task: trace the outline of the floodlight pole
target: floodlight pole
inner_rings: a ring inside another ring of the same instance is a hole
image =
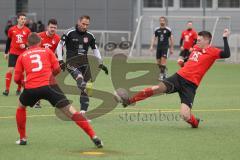
[[[203,16],[205,17],[206,15],[206,0],[202,0]],[[202,24],[202,30],[205,30],[206,26],[206,22],[205,19],[203,19]]]
[[[165,0],[166,13],[165,13],[167,17],[168,15],[168,0]]]
[[[142,29],[140,26],[139,31],[140,32],[137,39],[136,48],[136,52],[140,57],[142,55],[141,50],[142,45],[141,47],[142,43],[142,33],[141,29]],[[142,11],[143,5],[142,4],[143,0],[137,0],[137,12],[138,22],[139,20],[139,19],[142,15]]]

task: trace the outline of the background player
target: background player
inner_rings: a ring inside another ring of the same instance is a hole
[[[170,54],[173,54],[173,50],[174,44],[172,32],[170,28],[168,27],[167,26],[167,18],[165,17],[160,17],[160,27],[159,27],[155,29],[153,37],[151,41],[150,48],[151,53],[153,51],[154,43],[155,45],[157,40],[157,49],[156,54],[157,64],[160,70],[159,80],[162,80],[166,78],[167,76],[167,69],[166,65],[167,63],[168,49],[170,45]]]
[[[102,58],[98,48],[97,47],[95,43],[95,39],[94,35],[90,32],[89,33],[88,29],[90,22],[90,17],[86,15],[79,17],[77,26],[66,31],[64,35],[62,37],[57,48],[57,54],[59,62],[63,71],[65,70],[65,67],[67,67],[68,72],[69,72],[77,83],[77,85],[81,93],[80,94],[80,104],[81,108],[80,109],[83,114],[87,111],[89,104],[89,99],[88,95],[86,91],[86,86],[87,82],[91,80],[91,75],[90,68],[87,55],[89,47],[91,47],[95,56],[99,59],[99,68],[100,68],[105,71],[106,74],[108,74],[108,70],[107,67],[102,64]],[[63,60],[62,51],[64,46],[66,46],[66,66]]]
[[[52,50],[55,53],[57,46],[60,40],[60,36],[56,33],[57,29],[57,20],[52,18],[53,19],[49,19],[48,23],[47,30],[39,33],[38,34],[41,38],[41,44],[40,46],[44,48],[48,48]]]
[[[203,31],[198,33],[197,43],[194,47],[189,59],[184,66],[175,74],[159,83],[159,85],[154,86],[147,88],[133,96],[134,97],[129,98],[126,92],[126,90],[122,89],[118,89],[116,92],[116,99],[124,105],[125,107],[138,101],[143,100],[153,95],[158,94],[166,93],[168,94],[178,92],[181,100],[180,114],[183,119],[190,124],[193,128],[197,128],[199,123],[199,119],[195,118],[191,111],[192,106],[196,91],[203,77],[210,67],[212,66],[216,59],[222,58],[226,58],[230,57],[230,51],[227,39],[227,36],[231,33],[225,28],[223,35],[224,46],[224,50],[219,49],[209,45],[210,44],[212,37],[211,33],[207,31]]]
[[[187,61],[192,50],[194,45],[196,44],[197,40],[197,33],[193,28],[193,23],[192,21],[188,21],[187,24],[187,29],[182,32],[181,35],[180,44],[180,48],[181,52],[180,53],[180,57],[178,59],[178,63],[180,67],[183,67],[185,62]]]
[[[5,76],[5,90],[3,93],[3,95],[8,96],[10,88],[12,76],[17,59],[19,55],[23,53],[26,49],[27,45],[26,46],[28,36],[31,31],[25,26],[26,20],[26,16],[24,13],[21,13],[17,14],[17,25],[11,27],[8,31],[8,38],[6,44],[5,54],[4,55],[5,59],[8,59],[8,68],[7,72]],[[21,92],[21,85],[18,85],[18,87],[16,93],[18,96]]]
[[[57,46],[60,40],[60,37],[57,33],[56,35],[57,27],[57,20],[52,18],[48,22],[47,30],[43,32],[38,33],[39,37],[40,35],[41,40],[41,44],[40,46],[44,48],[48,48],[52,50],[55,53]],[[40,103],[40,101],[38,102],[33,106],[36,108],[41,108]]]
[[[61,90],[56,83],[54,76],[56,76],[61,70],[57,59],[53,52],[49,49],[42,48],[39,46],[41,42],[41,38],[35,33],[31,33],[28,39],[29,49],[19,56],[16,66],[14,79],[16,83],[20,85],[23,84],[21,77],[24,71],[26,74],[26,81],[24,85],[24,89],[22,93],[19,98],[19,104],[16,113],[16,119],[19,135],[20,133],[20,139],[16,143],[20,145],[27,145],[26,134],[26,106],[33,106],[38,100],[43,99],[47,100],[54,106],[61,110],[67,117],[72,119],[77,125],[85,131],[92,140],[97,147],[99,148],[103,147],[101,140],[97,137],[94,131],[86,119],[81,113],[77,112],[73,106],[72,107],[64,94]]]

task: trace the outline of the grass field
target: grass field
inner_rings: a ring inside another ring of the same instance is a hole
[[[103,140],[105,145],[103,149],[96,149],[88,138],[74,123],[58,119],[54,114],[54,109],[47,102],[43,102],[43,109],[34,109],[28,108],[27,130],[29,146],[19,146],[15,145],[15,141],[18,137],[15,121],[15,112],[17,101],[15,94],[15,90],[16,84],[12,85],[11,94],[7,97],[0,95],[0,160],[35,159],[41,160],[52,159],[62,160],[69,159],[107,159],[111,160],[120,159],[128,159],[132,160],[147,159],[151,160],[158,159],[164,159],[175,160],[179,159],[190,160],[206,159],[217,160],[237,160],[240,156],[240,86],[240,65],[217,63],[213,67],[207,74],[197,92],[193,109],[194,113],[203,120],[198,129],[192,129],[183,121],[176,119],[171,119],[171,116],[178,117],[179,99],[177,94],[165,96],[154,97],[142,102],[131,108],[123,109],[120,105],[113,111],[99,118],[95,119],[91,122],[98,134]],[[113,88],[110,76],[105,76],[104,73],[100,73],[94,85],[96,89],[107,91],[113,93]],[[0,65],[0,84],[1,92],[4,88],[4,76],[6,68],[6,62],[1,58]],[[170,118],[153,120],[149,118],[150,114],[160,114]],[[176,62],[169,62],[169,72],[172,73],[178,69]],[[100,102],[91,98],[90,110]],[[136,60],[129,60],[132,62],[154,62],[154,59],[144,60]],[[77,96],[70,96],[74,101],[74,106],[79,106]],[[111,60],[107,58],[106,63],[110,66]]]

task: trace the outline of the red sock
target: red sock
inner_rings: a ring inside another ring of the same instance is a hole
[[[26,138],[26,108],[20,107],[18,109],[17,107],[16,115],[16,119],[18,131],[20,135],[20,139],[25,138]]]
[[[8,72],[7,72],[5,76],[5,78],[6,90],[9,91],[12,77],[12,73]]]
[[[18,84],[18,86],[17,91],[21,91],[22,84]],[[22,75],[21,78],[21,82],[25,81],[24,80],[24,75]]]
[[[74,120],[76,124],[86,132],[86,134],[88,134],[91,139],[95,136],[95,133],[91,126],[85,117],[81,116],[83,115],[78,112],[77,112],[72,116],[71,120],[72,118],[73,122]]]
[[[152,88],[148,88],[144,89],[144,90],[139,92],[131,98],[130,99],[130,103],[135,103],[135,102],[143,100],[153,95],[153,91]]]
[[[199,122],[198,122],[193,114],[190,116],[190,118],[187,122],[193,126],[191,127],[197,127]]]

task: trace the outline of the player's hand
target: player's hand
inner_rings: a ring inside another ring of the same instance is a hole
[[[181,45],[180,50],[183,51],[184,49],[183,45],[182,47]]]
[[[153,52],[154,48],[153,50],[153,47],[151,47],[149,48],[150,52]]]
[[[8,55],[10,55],[5,53],[4,55],[4,59],[8,60]]]
[[[66,67],[66,65],[64,61],[62,60],[60,60],[59,63],[60,66],[62,71],[64,72]]]
[[[171,56],[174,52],[174,50],[171,46],[170,51]]]
[[[230,33],[229,29],[225,28],[223,33],[223,37],[227,37],[231,34]]]
[[[189,50],[190,54],[193,50],[193,48],[190,48]]]
[[[20,44],[20,48],[22,49],[25,49],[26,47],[26,45],[24,44]]]
[[[105,72],[106,75],[108,75],[108,70],[106,66],[102,64],[100,64],[99,67],[101,69]]]

